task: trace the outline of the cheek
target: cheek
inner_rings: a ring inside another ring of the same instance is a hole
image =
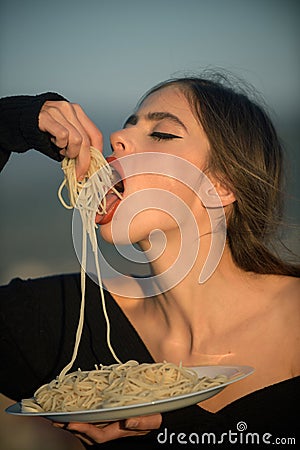
[[[129,181],[126,190],[126,195],[117,208],[111,222],[105,225],[101,226],[101,235],[106,241],[125,245],[134,242],[139,242],[145,239],[155,230],[160,230],[164,232],[177,229],[189,224],[192,220],[197,222],[201,211],[201,203],[195,192],[184,184],[176,179],[164,176],[146,174],[148,175],[134,177]]]
[[[148,225],[149,229],[174,227],[177,221],[178,226],[185,221],[188,213],[192,213],[197,201],[197,196],[193,190],[178,180],[169,177],[153,176],[144,181],[143,189],[137,193],[133,200],[135,211],[140,211],[136,218],[136,222],[142,220],[146,221],[144,225]]]
[[[141,207],[148,202],[149,203],[153,202],[153,206],[167,211],[171,208],[178,202],[178,209],[181,202],[190,207],[196,200],[197,194],[197,189],[194,190],[178,178],[174,177],[174,178],[158,175],[146,175],[143,179],[140,188],[142,192],[149,190],[151,193],[151,200],[150,198],[148,199],[146,194],[143,202],[143,194],[141,197]]]

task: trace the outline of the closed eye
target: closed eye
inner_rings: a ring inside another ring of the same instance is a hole
[[[149,135],[154,139],[158,141],[163,140],[180,139],[183,137],[176,135],[168,133],[158,132],[154,132]]]

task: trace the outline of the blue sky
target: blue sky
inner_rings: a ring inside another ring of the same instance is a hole
[[[88,0],[84,1],[72,0],[2,0],[0,14],[1,95],[39,92],[51,89],[59,92],[74,101],[82,103],[89,110],[101,117],[107,107],[112,114],[115,110],[131,107],[139,96],[155,83],[183,71],[197,72],[208,66],[216,66],[231,70],[252,83],[262,92],[270,106],[280,113],[299,112],[299,88],[300,71],[298,45],[299,41],[299,1],[259,0],[158,0],[145,1],[141,0]]]

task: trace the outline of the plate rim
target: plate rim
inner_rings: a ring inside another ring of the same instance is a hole
[[[12,415],[16,415],[24,417],[40,417],[59,421],[60,418],[66,416],[80,416],[98,414],[120,413],[143,408],[147,408],[168,404],[177,403],[185,399],[189,400],[202,394],[210,393],[216,390],[217,391],[222,390],[231,384],[241,380],[250,375],[255,371],[254,367],[247,365],[202,365],[198,366],[183,366],[187,369],[198,369],[202,370],[214,368],[217,368],[221,370],[236,370],[237,374],[241,371],[240,375],[235,376],[234,372],[231,376],[233,378],[220,385],[194,392],[168,398],[135,404],[118,406],[116,407],[102,408],[73,411],[60,411],[56,412],[46,411],[40,412],[26,411],[22,412],[21,407],[21,401],[16,402],[5,409],[5,412]],[[16,407],[20,410],[15,411]],[[107,421],[111,419],[103,419]],[[194,403],[188,403],[191,405]]]

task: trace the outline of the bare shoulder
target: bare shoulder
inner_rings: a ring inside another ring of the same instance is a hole
[[[278,319],[277,323],[282,333],[282,347],[287,353],[291,355],[292,371],[295,376],[300,374],[300,354],[299,350],[300,346],[300,279],[293,277],[278,277],[274,298],[275,314]]]
[[[300,302],[300,278],[284,276],[274,276],[274,289],[275,287],[274,297],[279,300],[282,306],[286,304],[287,307],[295,307],[299,312]]]
[[[300,279],[295,277],[279,276],[273,276],[270,281],[272,286],[271,291],[271,297],[270,299],[272,302],[276,311],[285,319],[289,318],[289,323],[296,321],[299,323],[299,331],[300,329]]]
[[[283,327],[288,327],[289,325],[298,323],[300,328],[300,279],[295,277],[272,275],[264,275],[259,278],[258,289],[255,297],[267,307],[261,311],[263,311],[262,317],[265,319],[270,318],[273,323],[274,318],[276,325],[280,325]]]

